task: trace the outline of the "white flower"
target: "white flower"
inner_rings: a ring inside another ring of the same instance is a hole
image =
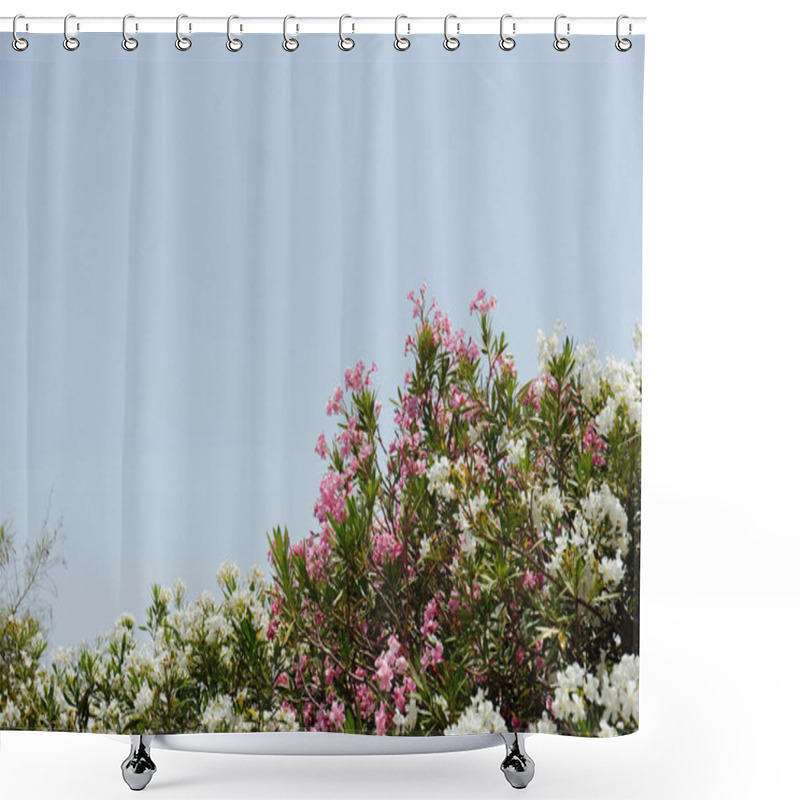
[[[134,701],[134,711],[137,716],[144,716],[149,710],[153,702],[154,696],[153,691],[148,684],[144,684],[139,690]]]
[[[240,572],[237,565],[229,563],[222,563],[218,569],[217,574],[217,581],[219,586],[222,587],[229,582],[236,583],[240,577]]]
[[[630,537],[627,530],[627,516],[619,501],[607,485],[603,483],[599,490],[591,492],[588,496],[581,501],[581,507],[586,520],[596,528],[606,521],[610,524],[611,544],[619,547],[623,558],[627,553]]]
[[[393,721],[396,727],[402,732],[408,733],[415,730],[418,714],[418,710],[416,698],[412,697],[406,704],[406,714],[402,714],[397,710],[394,716]]]
[[[581,386],[581,395],[584,403],[589,404],[601,394],[602,386],[603,369],[597,353],[597,349],[593,341],[576,347],[574,354],[574,359]]]
[[[424,536],[420,541],[420,546],[419,550],[421,559],[426,559],[430,551],[431,544],[429,536]]]
[[[613,428],[616,418],[619,402],[617,398],[613,395],[609,395],[605,405],[601,412],[595,417],[594,422],[595,429],[600,436],[607,437]]]
[[[519,439],[514,439],[508,444],[507,453],[508,463],[512,466],[519,466],[525,456],[526,450],[526,444],[524,438],[517,438]]]
[[[439,493],[445,500],[451,501],[455,499],[455,488],[453,484],[448,481],[441,484]]]
[[[120,629],[122,628],[130,630],[134,629],[135,623],[135,619],[132,614],[126,612],[121,615],[115,622],[115,628]]]
[[[609,738],[618,736],[616,729],[608,724],[605,719],[601,719],[599,725],[599,731],[597,734],[598,738]]]
[[[554,325],[554,333],[547,335],[540,329],[537,333],[537,338],[539,369],[542,374],[548,372],[550,360],[561,352],[561,342],[566,332],[566,326],[558,319]]]
[[[444,729],[444,735],[457,735],[504,732],[508,730],[506,724],[500,713],[494,707],[492,701],[485,698],[483,690],[478,690],[477,694],[473,696],[469,707],[464,710],[456,723]]]
[[[541,718],[542,719],[530,723],[528,728],[529,732],[534,733],[554,734],[557,733],[557,726],[549,716],[544,711]]]
[[[481,512],[485,511],[488,505],[488,499],[483,489],[482,489],[479,495],[470,499],[469,504],[470,513],[473,518],[477,517]]]
[[[207,732],[211,732],[226,727],[230,728],[234,720],[231,697],[225,695],[221,695],[216,697],[209,703],[204,711],[200,722]]]
[[[605,584],[613,588],[622,581],[624,575],[625,569],[622,559],[620,550],[617,550],[616,558],[612,559],[606,556],[602,558],[598,566],[599,573]]]
[[[159,597],[160,602],[167,606],[171,602],[172,598],[172,590],[168,587],[159,587],[158,591]]]
[[[21,713],[15,704],[13,700],[9,700],[0,711],[0,728],[5,727],[12,728],[19,724],[21,717]]]
[[[461,555],[467,557],[474,557],[476,552],[476,545],[477,543],[475,537],[467,531],[460,535]]]
[[[563,503],[560,492],[557,486],[550,486],[543,493],[535,486],[528,492],[523,494],[523,499],[530,511],[534,528],[537,533],[543,533],[545,528],[545,515],[548,514],[556,519],[563,514]]]
[[[456,494],[455,487],[448,479],[453,468],[449,460],[445,455],[434,459],[427,472],[428,482],[428,492],[432,494],[436,492],[445,499],[451,501],[455,498]]]

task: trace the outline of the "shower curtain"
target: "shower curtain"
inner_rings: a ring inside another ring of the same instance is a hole
[[[295,52],[284,50],[280,34],[243,35],[239,51],[228,50],[224,34],[196,34],[183,52],[170,34],[143,34],[130,52],[116,34],[84,33],[73,51],[59,34],[31,35],[23,52],[3,33],[0,59],[0,728],[155,732],[309,730],[394,734],[542,731],[593,736],[629,733],[638,727],[641,380],[641,239],[643,36],[622,52],[613,34],[576,36],[562,53],[547,35],[524,36],[507,52],[493,35],[462,36],[458,50],[443,49],[441,36],[419,35],[402,51],[388,35],[356,35],[348,52],[332,34],[301,35]]]

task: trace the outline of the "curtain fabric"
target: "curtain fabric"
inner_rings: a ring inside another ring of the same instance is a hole
[[[613,36],[574,36],[566,53],[554,50],[551,36],[525,36],[507,53],[493,36],[465,36],[454,53],[436,36],[419,35],[400,53],[387,35],[360,35],[352,52],[341,52],[336,35],[306,35],[295,53],[284,52],[280,35],[244,35],[241,52],[228,52],[223,35],[198,34],[184,53],[169,34],[141,35],[135,52],[124,51],[116,34],[85,34],[75,52],[65,51],[61,35],[36,35],[24,53],[0,45],[0,521],[5,532],[5,642],[16,636],[34,664],[25,680],[60,686],[58,709],[41,709],[2,653],[0,726],[102,730],[332,730],[397,733],[533,729],[595,735],[634,730],[638,720],[638,606],[642,140],[643,36],[619,53]],[[84,713],[72,702],[64,675],[80,675],[79,642],[99,659],[122,647],[116,709],[106,696]],[[175,668],[192,701],[185,717],[170,716],[164,671]],[[13,604],[42,541],[53,552],[27,599]],[[27,620],[47,649],[35,655],[20,626]],[[216,665],[200,679],[195,657],[205,647]]]

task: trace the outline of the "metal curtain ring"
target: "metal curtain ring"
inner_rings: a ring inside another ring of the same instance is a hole
[[[345,19],[352,19],[351,15],[345,14],[339,18],[339,40],[338,45],[341,50],[345,51],[349,51],[353,49],[355,45],[354,39],[344,36],[343,31],[343,24]],[[353,29],[354,31],[354,24]]]
[[[631,49],[632,43],[630,39],[621,37],[620,32],[620,24],[623,19],[629,19],[628,15],[621,15],[617,18],[616,25],[616,39],[615,46],[618,51],[622,52],[626,52]],[[631,33],[632,27],[629,22],[629,34]]]
[[[499,45],[502,50],[507,51],[513,50],[516,44],[515,38],[505,35],[504,30],[504,24],[506,19],[512,19],[512,14],[503,14],[500,20],[500,40]]]
[[[406,15],[400,14],[395,19],[395,38],[394,47],[399,51],[404,51],[409,49],[411,45],[410,39],[399,35],[399,21],[402,19],[407,19]],[[410,33],[410,24],[407,24],[408,29],[408,33]]]
[[[139,44],[137,39],[127,35],[127,21],[130,19],[134,19],[134,15],[128,14],[123,17],[122,26],[122,40],[121,45],[123,49],[130,52],[136,50]]]
[[[182,35],[180,29],[180,23],[182,19],[188,18],[188,14],[179,14],[176,19],[176,38],[175,47],[181,51],[189,50],[192,45],[191,39]]]
[[[27,49],[29,45],[28,40],[18,36],[17,29],[17,20],[26,18],[20,14],[15,16],[14,16],[12,24],[12,33],[13,37],[12,42],[12,46],[15,51],[21,52]]]
[[[456,51],[460,45],[460,40],[455,36],[450,36],[448,32],[448,24],[450,19],[457,19],[457,15],[453,14],[448,14],[444,20],[444,38],[443,47],[449,51]],[[457,34],[460,26],[457,24]]]
[[[284,40],[282,44],[283,49],[288,52],[293,52],[299,48],[299,43],[298,39],[289,37],[288,34],[288,24],[289,20],[296,19],[293,15],[288,15],[284,18],[283,29],[283,34]]]
[[[567,15],[560,14],[555,17],[554,26],[554,34],[555,38],[554,45],[555,49],[561,52],[566,51],[570,46],[570,42],[568,38],[559,35],[558,28],[559,21],[562,19],[567,19]],[[568,21],[567,26],[567,36],[570,32],[570,24]]]
[[[234,19],[239,19],[238,15],[232,15],[228,17],[227,26],[227,39],[226,46],[229,51],[233,52],[237,52],[242,49],[243,43],[241,39],[233,37],[231,31],[231,24]]]
[[[71,51],[77,50],[80,44],[78,38],[70,36],[68,32],[68,23],[70,19],[76,18],[76,14],[67,14],[64,19],[64,37],[63,46],[66,50]]]

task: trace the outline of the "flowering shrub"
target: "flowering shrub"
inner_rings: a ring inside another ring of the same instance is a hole
[[[42,606],[40,595],[43,591],[54,590],[49,569],[60,559],[54,555],[59,536],[59,525],[50,531],[46,522],[32,546],[25,545],[21,553],[17,552],[14,532],[5,525],[0,525],[0,727],[15,727],[20,723],[24,709],[31,707],[30,691],[37,683],[40,661],[46,650],[45,630],[46,614]]]
[[[328,401],[327,412],[338,424],[334,437],[319,436],[315,450],[326,463],[315,511],[317,530],[294,545],[282,528],[269,535],[270,581],[256,567],[245,580],[234,565],[223,565],[217,575],[222,601],[207,594],[188,604],[180,582],[171,590],[155,587],[145,626],[149,641],[137,643],[133,618],[126,616],[94,645],[59,652],[47,668],[36,654],[28,693],[0,725],[114,731],[319,730],[385,734],[473,733],[508,729],[604,736],[630,732],[638,727],[638,597],[641,382],[640,338],[637,329],[635,362],[599,361],[593,344],[578,345],[560,329],[538,338],[539,376],[521,381],[503,334],[494,334],[491,316],[496,301],[481,291],[470,305],[480,331],[477,341],[455,327],[423,289],[410,295],[416,324],[405,345],[413,363],[392,403],[393,428],[388,439],[372,378],[376,366],[354,365]]]

